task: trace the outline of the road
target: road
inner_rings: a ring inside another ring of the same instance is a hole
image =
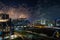
[[[21,37],[22,39],[23,40],[24,40],[23,35],[17,32],[14,32],[14,35],[17,35],[17,37]]]
[[[25,35],[22,34],[18,32],[15,32],[13,33],[22,39],[18,39],[21,40],[31,40],[27,38],[26,39]]]
[[[32,28],[30,29],[28,28],[27,30],[24,30],[25,31],[25,35],[21,36],[22,34],[19,33],[15,33],[17,35],[18,34],[18,37],[20,35],[20,37],[22,37],[24,39],[24,37],[25,37],[26,39],[31,39],[31,40],[34,39],[34,40],[45,40],[46,39],[46,40],[55,40],[55,38],[53,38],[47,35],[49,33],[51,33],[51,29],[48,29],[48,30],[50,30],[50,31],[47,31],[47,29],[39,29],[39,28],[37,29],[37,28]],[[43,34],[43,33],[47,33],[47,34]],[[41,30],[42,30],[42,33],[41,33]],[[23,36],[25,36],[23,37]],[[30,37],[30,36],[32,36]],[[32,39],[31,38],[32,37]],[[45,31],[45,32],[44,31]],[[53,31],[52,31],[53,32]],[[51,34],[50,34],[51,35]]]

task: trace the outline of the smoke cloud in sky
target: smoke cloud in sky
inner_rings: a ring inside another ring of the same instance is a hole
[[[18,7],[14,6],[9,6],[2,3],[0,3],[1,4],[0,7],[0,13],[5,13],[9,14],[10,18],[16,19],[23,16],[24,17],[29,19],[34,20],[37,18],[40,18],[46,14],[43,13],[42,15],[40,12],[41,7],[38,5],[37,5],[34,7],[29,7],[25,4],[19,5]]]
[[[0,3],[1,4],[0,7],[0,13],[5,13],[9,14],[10,18],[16,19],[17,18],[21,17],[22,14],[24,18],[25,17],[28,18],[32,15],[29,13],[32,13],[28,10],[31,10],[27,7],[24,7],[24,5],[20,5],[20,6],[16,8],[14,5],[14,7],[8,6],[2,3]]]
[[[24,1],[24,2],[19,2],[17,5],[12,5],[11,7],[10,5],[7,5],[1,2],[0,2],[0,13],[6,13],[9,14],[10,17],[16,19],[16,18],[21,18],[21,17],[24,17],[32,20],[41,19],[41,18],[49,18],[49,19],[53,19],[57,17],[60,15],[59,13],[60,13],[59,9],[60,10],[60,5],[58,3],[60,2],[58,0],[37,0],[37,1],[35,0],[35,1],[33,1],[31,0],[31,1]],[[15,2],[11,2],[11,4],[15,3],[14,4],[17,4]],[[21,3],[20,5],[19,3]],[[17,1],[18,2],[18,1]],[[17,6],[18,5],[18,6]],[[55,15],[54,15],[55,14]]]

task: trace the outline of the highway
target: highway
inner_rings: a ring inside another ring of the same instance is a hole
[[[42,29],[38,28],[30,27],[29,28],[25,28],[24,31],[25,31],[25,35],[22,36],[23,40],[24,38],[24,37],[28,39],[30,39],[32,40],[32,39],[36,40],[36,39],[38,40],[42,39],[41,40],[43,39],[44,40],[46,39],[47,40],[56,40],[57,38],[52,37],[53,34],[55,30],[54,31],[55,27],[54,29],[52,28],[40,28]],[[21,35],[23,34],[20,34],[21,31],[17,34]],[[30,35],[32,35],[34,36],[31,36],[33,38],[31,39],[30,36]],[[27,34],[28,34],[28,35],[27,36]]]

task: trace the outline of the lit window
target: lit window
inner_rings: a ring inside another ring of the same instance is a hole
[[[21,27],[23,27],[22,25]]]
[[[24,27],[26,27],[25,25]]]

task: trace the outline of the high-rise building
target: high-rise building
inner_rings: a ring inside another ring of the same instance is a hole
[[[34,24],[39,24],[44,25],[49,27],[53,27],[53,21],[48,19],[42,18],[42,19],[34,21]]]
[[[16,29],[19,30],[23,29],[27,27],[30,27],[30,21],[24,18],[20,18],[18,19],[14,19],[12,22],[15,29],[16,31]]]
[[[8,14],[0,14],[0,35],[2,38],[2,40],[4,40],[4,37],[9,36],[10,36],[11,26],[11,21]]]

